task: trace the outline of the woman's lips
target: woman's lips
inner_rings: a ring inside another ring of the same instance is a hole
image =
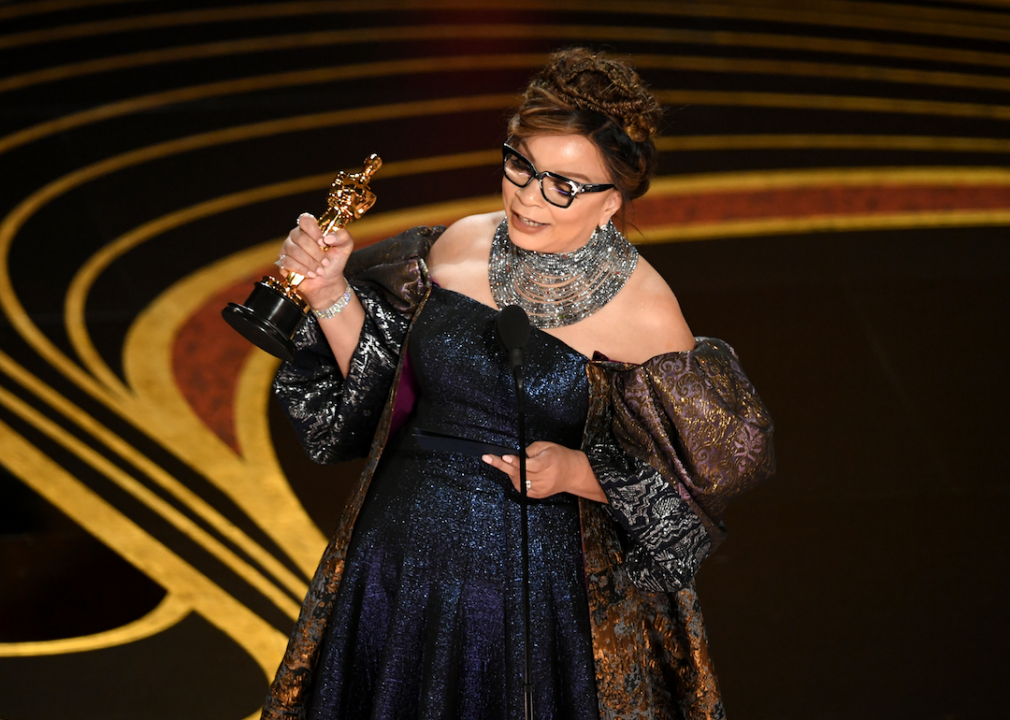
[[[513,212],[513,224],[516,229],[527,232],[537,232],[548,225],[545,223],[539,223],[531,220],[517,213]]]

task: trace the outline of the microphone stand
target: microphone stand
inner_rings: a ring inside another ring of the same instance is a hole
[[[508,354],[516,389],[518,417],[519,466],[520,482],[522,593],[524,640],[524,669],[523,680],[525,716],[526,720],[534,720],[534,691],[532,673],[532,659],[530,590],[528,497],[526,459],[526,442],[523,370],[523,348],[528,340],[531,325],[528,316],[522,308],[513,305],[503,308],[496,320],[496,329],[500,342]]]
[[[512,356],[519,355],[519,363],[513,362],[513,375],[517,395],[519,456],[522,563],[522,593],[524,636],[524,703],[526,720],[534,720],[532,668],[531,628],[530,615],[531,610],[530,595],[529,542],[528,500],[527,487],[525,418],[524,401],[524,388],[521,349],[516,348]]]

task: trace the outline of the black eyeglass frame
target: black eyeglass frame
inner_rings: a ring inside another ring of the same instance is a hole
[[[527,187],[534,178],[538,181],[542,195],[547,202],[559,208],[569,208],[577,196],[583,193],[600,192],[615,188],[615,184],[597,184],[581,183],[550,171],[538,172],[534,164],[520,152],[505,142],[502,147],[503,159],[503,172],[506,178],[513,184],[521,188]],[[562,205],[550,199],[544,189],[543,184],[543,177],[549,177],[568,185],[573,190],[566,205]],[[530,166],[533,171],[525,183],[521,184],[510,178],[505,168],[510,155],[514,155]]]

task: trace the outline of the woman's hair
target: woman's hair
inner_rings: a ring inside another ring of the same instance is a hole
[[[586,137],[597,146],[610,173],[611,179],[626,203],[643,195],[648,189],[656,161],[656,150],[653,141],[662,118],[662,109],[629,64],[579,46],[552,53],[546,66],[533,77],[523,95],[521,104],[509,121],[508,130],[511,138],[518,140],[543,134],[578,134]]]

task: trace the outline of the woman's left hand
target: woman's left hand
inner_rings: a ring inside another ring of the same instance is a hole
[[[527,494],[530,498],[540,499],[563,492],[605,503],[607,500],[584,452],[545,441],[536,441],[527,448],[526,472],[528,484]],[[520,491],[520,478],[519,457],[510,455],[501,456],[483,455],[483,461],[508,474],[516,490]]]

